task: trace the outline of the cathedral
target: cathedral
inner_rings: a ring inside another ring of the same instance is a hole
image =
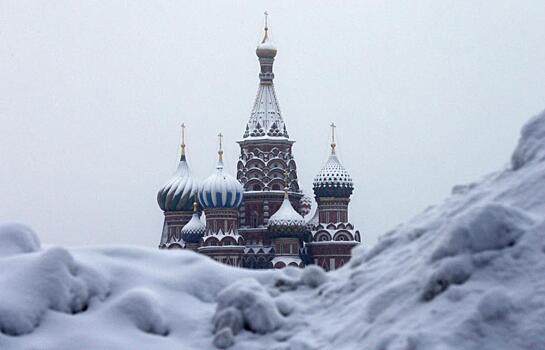
[[[266,24],[264,37],[256,50],[260,67],[258,93],[241,140],[237,141],[240,147],[240,154],[236,167],[236,177],[226,172],[224,166],[222,138],[220,133],[217,164],[211,175],[202,182],[192,176],[187,160],[185,140],[185,127],[182,123],[181,156],[177,170],[172,177],[158,192],[157,199],[159,206],[164,213],[164,225],[159,245],[159,249],[189,249],[229,265],[254,269],[282,268],[288,266],[304,267],[309,264],[316,264],[329,271],[341,267],[350,259],[352,248],[361,242],[360,234],[349,221],[348,207],[353,189],[353,180],[336,156],[335,125],[331,125],[331,148],[328,160],[313,180],[313,191],[317,207],[311,216],[312,199],[302,193],[298,183],[297,167],[292,148],[295,141],[290,138],[280,110],[273,83],[274,78],[273,65],[277,50],[269,38]]]

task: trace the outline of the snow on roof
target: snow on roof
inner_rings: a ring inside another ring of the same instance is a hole
[[[267,223],[267,227],[284,227],[288,226],[295,227],[303,227],[307,224],[304,219],[293,207],[291,203],[286,195],[281,205],[277,211],[270,217]]]

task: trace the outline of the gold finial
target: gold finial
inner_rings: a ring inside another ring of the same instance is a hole
[[[196,197],[195,200],[193,203],[193,212],[196,213],[197,213],[198,203],[197,205]]]
[[[262,43],[264,43],[268,38],[268,12],[266,11],[264,12],[265,18],[265,23],[264,28],[265,32],[264,37]]]
[[[184,123],[182,123],[181,126],[181,155],[184,156],[185,156],[185,146],[186,148],[185,141],[185,127],[186,127]]]
[[[284,171],[284,178],[285,182],[284,191],[284,198],[286,199],[288,198],[289,182],[289,170],[286,168]]]
[[[223,136],[221,132],[218,134],[219,142],[219,148],[218,153],[219,157],[219,161],[223,161],[223,149],[222,142]]]
[[[331,130],[331,149],[332,154],[335,154],[335,149],[336,145],[335,140],[335,130],[336,126],[333,122],[330,124]]]

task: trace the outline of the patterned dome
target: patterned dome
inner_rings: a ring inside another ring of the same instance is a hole
[[[201,239],[206,233],[206,227],[200,219],[198,214],[196,210],[197,203],[195,201],[194,206],[194,212],[192,217],[188,223],[181,229],[181,238],[187,243],[199,243]]]
[[[216,172],[211,175],[203,182],[198,194],[199,201],[203,208],[238,208],[242,202],[243,192],[243,187],[237,179],[230,175],[224,172],[223,163],[220,154],[220,159],[216,168]]]
[[[345,198],[350,197],[353,191],[353,182],[351,177],[341,163],[333,150],[326,164],[315,178],[313,184],[314,193],[318,197],[338,197]]]
[[[270,231],[277,232],[301,232],[305,231],[306,227],[306,223],[304,219],[293,207],[286,193],[283,201],[279,209],[270,217],[268,221],[267,226]]]
[[[196,195],[199,187],[199,183],[192,176],[186,160],[185,154],[182,154],[177,170],[158,193],[157,196],[157,201],[160,208],[164,211],[191,211],[195,195]]]

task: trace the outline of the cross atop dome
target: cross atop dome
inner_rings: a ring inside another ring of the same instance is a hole
[[[182,123],[181,126],[181,158],[182,160],[185,159],[185,146],[186,148],[185,141],[185,129],[186,127],[184,123]]]
[[[221,132],[217,135],[218,137],[219,142],[218,155],[218,167],[223,167],[223,135]]]
[[[330,125],[331,129],[331,153],[334,154],[335,154],[335,149],[336,145],[335,140],[335,130],[336,126],[333,121]]]

